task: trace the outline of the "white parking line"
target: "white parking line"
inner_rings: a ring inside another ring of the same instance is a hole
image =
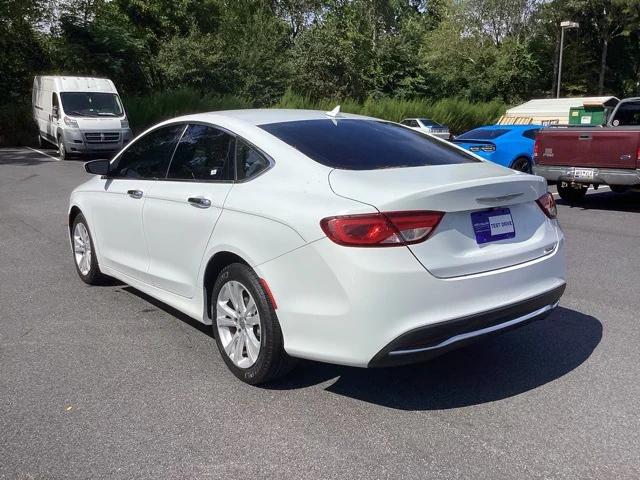
[[[35,152],[53,159],[53,160],[60,161],[60,159],[56,157],[50,155],[40,150],[29,147],[24,147]]]
[[[605,189],[610,190],[610,187],[608,186],[603,185],[598,188],[598,190],[600,190]],[[592,187],[590,187],[589,186],[588,191],[595,191],[596,189]],[[556,191],[553,195],[554,197],[558,197],[559,199],[559,195]]]

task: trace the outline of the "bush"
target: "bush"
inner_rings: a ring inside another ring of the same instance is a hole
[[[363,103],[350,99],[312,101],[310,98],[287,91],[273,107],[278,108],[313,109],[329,111],[340,103],[342,111],[397,121],[407,117],[427,117],[448,126],[452,133],[458,134],[481,125],[494,123],[504,112],[507,107],[501,102],[473,103],[465,100],[455,99],[444,99],[433,101],[426,99],[369,98]],[[211,111],[248,108],[255,106],[252,101],[231,95],[221,95],[204,94],[192,88],[177,89],[143,95],[122,97],[132,130],[136,134],[157,123],[176,116]],[[0,145],[14,146],[34,144],[36,137],[36,130],[29,103],[18,103],[0,107]]]
[[[249,108],[253,105],[250,101],[231,95],[217,95],[203,94],[194,89],[186,89],[164,91],[141,96],[124,97],[123,101],[132,130],[136,134],[157,123],[175,116],[212,111]]]
[[[4,105],[0,106],[0,146],[17,146],[32,145],[36,142],[37,136],[37,129],[32,116],[32,108],[30,103],[19,102],[17,103]]]

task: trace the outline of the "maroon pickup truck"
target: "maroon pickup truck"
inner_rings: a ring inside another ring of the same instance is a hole
[[[541,129],[535,139],[533,173],[545,177],[548,181],[557,182],[558,193],[563,200],[573,203],[583,199],[589,186],[609,185],[614,192],[622,192],[628,189],[640,189],[640,98],[630,98],[620,102],[610,116],[606,126],[552,126]]]

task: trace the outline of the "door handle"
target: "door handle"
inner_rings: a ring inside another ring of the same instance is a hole
[[[138,199],[142,198],[143,194],[143,191],[139,190],[128,190],[127,193],[130,197],[137,199]]]
[[[591,135],[587,134],[581,134],[583,135],[579,135],[579,140],[590,140],[592,138]]]
[[[187,200],[189,204],[199,208],[209,208],[211,205],[211,200],[208,199],[203,197],[189,197]]]

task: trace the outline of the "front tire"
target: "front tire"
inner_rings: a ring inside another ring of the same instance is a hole
[[[284,349],[282,332],[274,309],[256,273],[247,265],[240,263],[234,263],[224,268],[219,275],[212,290],[211,306],[213,305],[213,325],[217,345],[224,362],[234,375],[244,382],[253,385],[262,384],[283,376],[291,370],[295,364],[295,360],[288,356]]]
[[[71,230],[72,251],[74,259],[74,263],[77,272],[82,281],[88,284],[93,285],[103,284],[107,277],[100,272],[94,246],[87,222],[83,215],[80,212],[75,218]]]
[[[59,135],[58,140],[58,150],[59,158],[62,162],[63,161],[67,160],[69,157],[64,144],[63,137]]]
[[[587,192],[588,187],[582,185],[575,187],[565,184],[558,184],[557,188],[559,196],[561,197],[561,199],[571,204],[579,203],[583,201]]]

